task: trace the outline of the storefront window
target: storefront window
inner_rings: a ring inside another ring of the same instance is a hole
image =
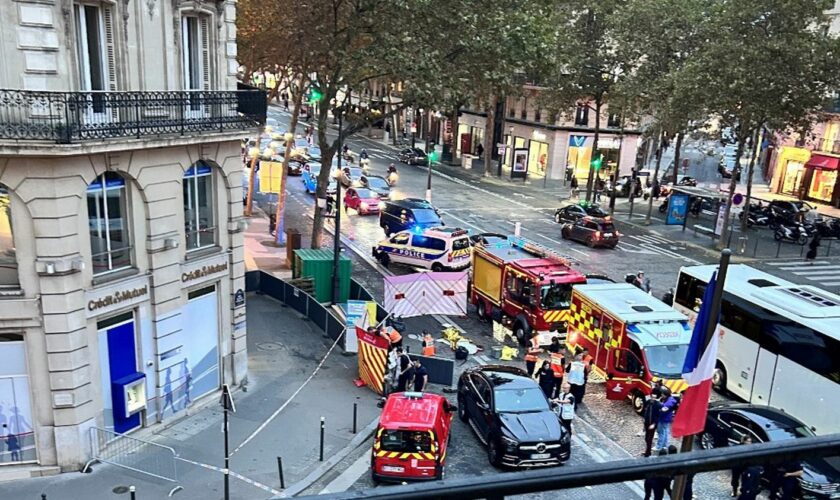
[[[0,446],[0,463],[31,462],[37,460],[34,432],[32,421],[30,394],[25,348],[22,334],[0,334],[0,358],[3,362],[0,366],[0,442],[5,446]]]
[[[119,174],[112,172],[106,172],[98,177],[87,188],[87,201],[93,273],[98,274],[126,268],[131,266],[131,249],[128,225],[126,182]]]
[[[785,169],[782,189],[782,193],[795,196],[799,195],[802,179],[805,172],[804,165],[801,163],[792,161],[788,161]]]
[[[830,203],[831,201],[834,187],[837,181],[837,170],[815,169],[808,194],[809,198]]]
[[[12,220],[11,215],[11,200],[7,188],[0,184],[0,287],[18,287],[18,275],[16,254],[13,236]]]
[[[185,223],[185,228],[187,251],[214,245],[216,234],[214,207],[212,168],[205,164],[200,162],[187,170],[184,177],[183,188]]]
[[[532,140],[531,139],[529,146],[529,151],[528,170],[529,174],[545,175],[547,166],[548,156],[548,143]]]

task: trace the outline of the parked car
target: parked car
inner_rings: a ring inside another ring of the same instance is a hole
[[[615,189],[617,190],[616,195],[618,197],[629,197],[632,180],[632,176],[622,176],[617,179]],[[642,184],[645,182],[640,179],[636,184],[636,190],[634,197],[638,197],[642,195]],[[604,193],[611,197],[611,191]]]
[[[552,410],[543,392],[535,381],[519,368],[495,365],[485,365],[466,370],[459,378],[457,393],[459,418],[471,426],[479,439],[487,448],[488,458],[491,464],[497,467],[505,466],[526,468],[558,465],[570,458],[570,436],[561,425],[557,415]]]
[[[418,148],[405,148],[399,152],[397,156],[399,161],[408,164],[424,164],[427,160],[426,153]]]
[[[308,164],[304,169],[301,175],[305,188],[306,192],[311,194],[315,194],[317,187],[317,178],[320,172],[321,168],[321,164]]]
[[[592,248],[598,247],[615,248],[619,242],[620,238],[620,234],[609,217],[603,218],[590,217],[586,216],[573,223],[566,223],[561,230],[561,234],[562,238],[580,242],[586,244]]]
[[[385,208],[380,214],[380,225],[388,237],[399,231],[410,230],[421,230],[445,225],[434,206],[424,200],[408,198],[406,199],[385,201]]]
[[[813,207],[813,206],[805,202],[797,200],[798,201],[780,200],[771,200],[768,207],[777,214],[791,219],[799,213],[808,213]]]
[[[368,189],[351,187],[347,189],[344,198],[345,211],[349,208],[356,210],[358,214],[362,215],[373,214],[377,214],[384,208],[384,204],[376,193]]]
[[[295,160],[290,160],[288,163],[288,175],[293,176],[298,176],[302,175],[302,173],[307,163]]]
[[[586,216],[603,217],[607,217],[609,214],[601,209],[598,204],[590,204],[584,202],[556,209],[554,216],[555,222],[563,224],[564,223],[572,223]]]
[[[731,404],[724,402],[711,403],[708,411],[705,428],[700,438],[700,447],[706,449],[734,445],[740,442],[742,436],[749,435],[754,443],[773,442],[815,436],[813,430],[797,419],[782,411],[765,405],[755,405],[743,403]],[[813,458],[802,462],[803,474],[799,479],[803,498],[818,498],[823,499],[836,498],[840,493],[840,463],[834,458]]]
[[[378,176],[362,175],[360,178],[360,182],[361,186],[374,191],[381,199],[386,200],[390,198],[390,185],[384,177]]]

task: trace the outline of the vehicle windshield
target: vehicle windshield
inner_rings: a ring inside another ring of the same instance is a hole
[[[649,346],[644,348],[645,355],[650,372],[656,375],[663,376],[679,376],[681,375],[688,347],[686,343],[676,345],[665,345]]]
[[[815,436],[815,433],[805,426],[797,426],[799,427],[778,428],[766,430],[768,436],[771,441],[777,441],[797,438],[810,437]]]
[[[361,169],[357,168],[350,168],[349,170],[350,172],[350,176],[354,178],[359,178],[362,174],[362,173]]]
[[[572,284],[554,284],[544,286],[540,288],[541,305],[542,309],[546,310],[561,309],[567,309],[570,305],[572,290]]]
[[[418,452],[431,452],[431,437],[428,432],[418,431],[396,430],[385,429],[380,436],[380,446],[382,450],[393,452],[405,452],[409,453]]]
[[[310,173],[312,176],[316,176],[320,173],[321,167],[320,165],[310,165],[309,169]]]
[[[368,177],[368,184],[373,188],[386,188],[388,187],[388,183],[384,179],[377,177]]]
[[[308,148],[308,152],[310,155],[317,156],[321,156],[321,152],[320,147],[317,147],[313,146]]]
[[[415,220],[418,223],[424,224],[429,223],[438,223],[440,219],[435,211],[431,209],[414,209],[413,212]]]
[[[452,250],[459,250],[466,249],[470,247],[470,242],[469,238],[463,237],[465,238],[460,238],[452,240]]]
[[[367,189],[357,189],[356,191],[359,197],[364,199],[373,198],[377,196],[371,191]]]
[[[494,394],[495,396],[495,410],[500,413],[517,413],[543,411],[549,409],[547,400],[542,390],[536,387],[531,388],[509,389],[496,389]]]
[[[602,223],[600,226],[600,230],[603,232],[609,233],[611,232],[615,232],[615,229],[614,224],[610,223]]]

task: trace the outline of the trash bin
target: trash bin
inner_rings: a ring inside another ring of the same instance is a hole
[[[472,169],[472,165],[474,157],[471,155],[467,154],[463,154],[462,157],[462,165],[464,169]]]

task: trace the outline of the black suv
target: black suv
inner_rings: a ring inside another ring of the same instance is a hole
[[[384,209],[380,211],[380,225],[387,236],[397,232],[415,228],[419,230],[434,227],[438,227],[444,225],[434,206],[424,200],[414,199],[409,199],[386,201]]]
[[[521,369],[507,366],[487,365],[466,370],[459,379],[457,396],[459,418],[471,426],[480,440],[486,445],[490,463],[495,466],[519,467],[524,468],[559,465],[570,458],[570,434],[566,432],[538,384]]]
[[[609,216],[609,214],[601,209],[599,205],[582,202],[582,203],[575,204],[556,209],[554,217],[555,222],[560,223],[567,223],[574,222],[586,216],[603,217]]]

